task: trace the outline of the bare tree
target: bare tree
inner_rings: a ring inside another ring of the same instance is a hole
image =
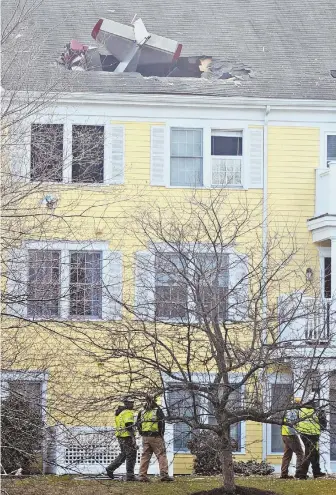
[[[136,279],[135,299],[124,290],[124,319],[120,324],[112,325],[95,345],[104,363],[118,362],[118,371],[112,369],[102,378],[109,390],[121,388],[141,398],[148,392],[163,397],[168,420],[174,422],[177,444],[185,446],[193,432],[210,431],[217,435],[222,463],[223,483],[227,493],[235,493],[235,488],[232,453],[239,442],[240,422],[250,421],[281,425],[288,409],[299,409],[305,402],[309,392],[319,390],[312,387],[312,376],[318,374],[320,383],[329,375],[326,350],[333,337],[334,316],[328,305],[328,328],[322,318],[325,308],[320,304],[319,284],[306,279],[305,266],[313,266],[303,247],[297,243],[295,230],[288,224],[279,231],[269,217],[270,233],[265,246],[262,241],[263,222],[260,204],[251,205],[244,194],[233,196],[224,190],[193,194],[171,204],[168,199],[139,213],[128,224],[128,234],[137,240],[138,249],[135,263],[130,259],[128,269],[135,269]],[[314,334],[309,334],[311,317],[315,321]],[[300,404],[294,402],[294,396],[302,397]],[[281,378],[284,372],[288,378],[284,383]],[[321,396],[320,407],[327,407]]]

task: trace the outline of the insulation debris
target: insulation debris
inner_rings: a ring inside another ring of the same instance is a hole
[[[138,73],[145,77],[185,77],[200,78],[209,80],[228,79],[242,80],[253,76],[251,69],[238,62],[226,60],[206,55],[190,57],[181,57],[182,44],[177,41],[148,32],[143,22],[135,17],[132,22],[132,26],[126,25],[107,19],[100,19],[93,28],[91,34],[97,45],[91,46],[72,40],[66,46],[58,62],[70,70],[95,71],[103,71],[119,73]]]

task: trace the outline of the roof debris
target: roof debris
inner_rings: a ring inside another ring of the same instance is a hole
[[[182,44],[177,41],[148,32],[142,20],[135,17],[132,21],[132,26],[126,25],[107,19],[100,19],[93,28],[91,35],[96,42],[98,46],[89,46],[74,40],[67,44],[58,62],[70,70],[93,71],[105,71],[119,73],[138,73],[145,77],[184,77],[201,78],[209,80],[230,79],[240,80],[253,76],[251,69],[238,62],[233,62],[206,55],[190,57],[181,57]]]

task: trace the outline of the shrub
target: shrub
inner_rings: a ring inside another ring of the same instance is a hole
[[[209,431],[205,431],[193,436],[193,438],[188,445],[192,454],[195,456],[194,461],[194,470],[196,474],[207,475],[211,475],[222,474],[219,444],[219,437],[214,433]],[[233,462],[235,474],[242,474],[246,476],[253,475],[268,475],[274,472],[274,468],[265,462],[260,463],[255,461],[239,462]],[[231,447],[235,448],[234,443]]]

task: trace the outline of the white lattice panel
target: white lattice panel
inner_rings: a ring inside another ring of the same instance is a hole
[[[50,428],[48,446],[48,457],[46,463],[46,472],[56,474],[98,474],[105,473],[106,468],[120,453],[119,445],[112,428],[67,427],[61,426]],[[154,455],[149,468],[149,474],[159,474],[158,465]],[[135,473],[138,473],[141,455],[141,439],[139,438],[137,442],[139,447],[135,469]],[[168,447],[167,452],[171,466],[170,470],[172,475],[172,466],[173,454]],[[115,473],[120,474],[125,473],[125,462]]]

